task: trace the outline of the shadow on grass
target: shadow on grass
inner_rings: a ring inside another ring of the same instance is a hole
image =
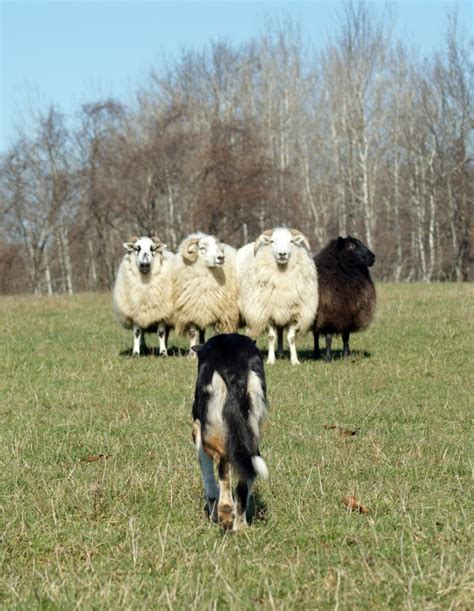
[[[361,350],[351,350],[350,355],[347,359],[343,356],[343,349],[332,349],[332,360],[345,360],[349,361],[354,360],[359,360],[365,358],[372,358],[372,353],[367,351]],[[317,359],[315,359],[312,350],[304,350],[299,352],[299,356],[302,361],[315,360],[319,361],[324,362],[331,362],[325,360],[323,356]]]
[[[343,349],[337,350],[332,350],[332,360],[359,360],[365,358],[371,358],[373,353],[361,350],[351,350],[350,357],[347,359],[343,358]],[[298,357],[301,362],[313,361],[330,362],[325,360],[322,356],[315,360],[313,350],[298,350]],[[284,351],[283,354],[276,354],[276,361],[286,361],[290,363],[289,351]],[[268,355],[268,351],[264,350],[260,350],[266,363]]]
[[[249,505],[247,512],[247,518],[249,524],[257,524],[262,522],[266,522],[268,518],[268,509],[267,505],[258,492],[259,491],[254,491],[252,495],[250,500]]]
[[[150,347],[146,346],[144,350],[142,347],[142,351],[139,357],[147,357],[168,358],[166,357],[161,357],[159,353],[159,349],[156,347]],[[173,346],[168,349],[168,357],[184,357],[188,356],[188,350]],[[122,350],[119,352],[119,356],[133,358],[133,348]]]

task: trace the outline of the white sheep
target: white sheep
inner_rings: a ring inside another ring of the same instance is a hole
[[[293,365],[299,364],[296,348],[296,334],[305,335],[311,327],[316,313],[318,301],[318,288],[316,268],[309,252],[309,244],[305,236],[299,231],[280,227],[265,231],[253,242],[242,247],[237,253],[236,260],[239,294],[239,309],[251,336],[255,339],[267,330],[269,343],[267,364],[275,363],[275,342],[278,331],[278,352],[282,354],[282,344],[283,330],[287,328],[287,335],[290,352],[290,360]]]
[[[220,243],[216,237],[199,232],[187,236],[180,245],[174,263],[173,284],[174,324],[177,334],[188,335],[190,342],[190,356],[196,356],[192,347],[198,343],[204,343],[206,327],[212,326],[221,332],[234,332],[238,329],[239,319],[239,312],[237,300],[237,284],[235,272],[235,251],[232,247]]]
[[[134,339],[133,346],[133,356],[139,356],[141,348],[145,348],[144,331],[157,331],[159,342],[159,355],[167,356],[167,350],[166,343],[169,330],[172,325],[173,306],[172,301],[172,269],[174,257],[173,253],[165,250],[166,245],[162,243],[158,237],[141,237],[122,244],[127,251],[119,266],[113,291],[113,306],[117,319],[127,329],[133,328]]]

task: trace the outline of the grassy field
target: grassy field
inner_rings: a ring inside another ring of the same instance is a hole
[[[133,338],[113,320],[110,295],[82,295],[69,298],[0,298],[2,327],[0,351],[2,575],[2,608],[265,609],[466,609],[474,607],[472,559],[472,414],[474,346],[474,286],[464,285],[380,285],[378,318],[370,330],[352,338],[353,358],[328,364],[309,360],[310,338],[300,343],[305,361],[296,369],[284,360],[267,369],[270,408],[261,449],[270,471],[270,480],[257,483],[253,526],[239,533],[225,533],[206,520],[200,475],[191,439],[191,410],[196,364],[183,356],[131,358],[127,354]],[[352,494],[369,510],[366,514],[348,511],[341,499]],[[358,431],[348,437],[330,425]]]

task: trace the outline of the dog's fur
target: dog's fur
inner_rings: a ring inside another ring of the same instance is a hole
[[[198,354],[198,371],[193,408],[193,434],[204,483],[206,499],[211,517],[215,517],[217,504],[217,521],[223,528],[236,530],[246,524],[246,511],[253,483],[257,475],[268,477],[267,467],[259,452],[260,424],[266,413],[266,387],[263,361],[262,356],[252,340],[240,334],[222,334],[213,337],[206,344],[193,348]],[[234,504],[230,480],[231,468],[237,477],[236,500]],[[213,461],[217,466],[219,486],[215,480]]]

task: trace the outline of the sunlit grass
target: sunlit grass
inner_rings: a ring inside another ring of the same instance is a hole
[[[205,519],[200,476],[191,440],[191,410],[196,364],[183,357],[133,359],[123,354],[131,348],[132,337],[113,320],[109,295],[83,295],[70,298],[1,298],[0,307],[2,324],[0,397],[2,437],[2,597],[6,608],[269,608],[469,608],[472,604],[472,501],[471,486],[474,290],[470,285],[380,286],[377,321],[367,332],[352,337],[353,358],[327,364],[306,359],[297,369],[284,360],[267,369],[270,410],[261,451],[270,470],[270,480],[256,484],[254,524],[244,532],[227,535]],[[370,510],[367,515],[348,512],[341,498],[352,494]],[[345,436],[325,424],[360,430],[353,436]],[[310,356],[310,337],[300,343],[302,357]],[[102,454],[110,458],[86,463],[85,458]],[[186,345],[172,336],[171,345]]]

